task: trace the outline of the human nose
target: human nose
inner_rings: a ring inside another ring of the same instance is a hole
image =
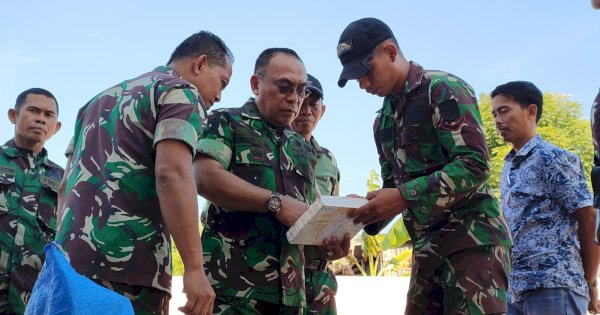
[[[362,89],[366,89],[370,84],[366,76],[364,76],[358,79],[359,87]]]
[[[500,125],[502,122],[502,118],[501,120],[500,115],[493,115],[494,122],[496,126]]]
[[[307,116],[311,114],[311,112],[308,107],[309,106],[303,105],[300,108],[300,115],[305,115]]]
[[[297,92],[297,90],[293,90],[290,92],[286,93],[286,100],[290,101],[288,102],[298,103],[302,100],[301,99]]]
[[[47,117],[42,113],[38,113],[35,117],[35,122],[37,123],[44,124],[44,126],[47,122]]]

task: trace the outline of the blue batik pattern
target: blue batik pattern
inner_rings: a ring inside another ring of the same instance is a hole
[[[592,205],[592,199],[586,180],[584,168],[580,160],[576,155],[555,146],[545,141],[538,135],[533,138],[516,153],[513,149],[505,158],[505,164],[502,171],[500,184],[501,204],[513,238],[512,270],[509,276],[508,301],[515,302],[521,300],[524,292],[538,288],[553,288],[560,287],[567,288],[589,299],[588,288],[585,280],[579,242],[577,233],[578,225],[573,213],[578,209]]]

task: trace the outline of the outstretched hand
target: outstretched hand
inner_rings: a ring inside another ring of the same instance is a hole
[[[358,208],[353,210],[348,213],[348,218],[353,219],[354,224],[363,224],[367,225],[382,220],[390,220],[407,208],[408,204],[406,200],[397,188],[384,188],[376,191],[369,192],[366,197],[369,201],[368,203]]]

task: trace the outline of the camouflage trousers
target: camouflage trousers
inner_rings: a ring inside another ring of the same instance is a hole
[[[46,243],[46,240],[52,237],[52,233],[43,231],[37,224],[10,214],[0,215],[0,314],[23,314],[35,283],[43,265],[44,255],[43,247]]]
[[[306,293],[307,307],[305,310],[305,315],[311,314],[326,315],[337,315],[335,297],[337,290],[337,282],[333,273],[327,266],[327,260],[320,260],[319,263],[314,266],[309,265],[305,266],[305,289]]]
[[[405,314],[409,315],[426,314],[501,314],[507,312],[506,293],[510,268],[510,246],[501,246],[490,245],[468,248],[444,257],[433,258],[421,252],[413,253],[413,261],[412,270]]]
[[[132,285],[104,280],[91,279],[96,283],[128,298],[131,302],[136,315],[168,315],[169,311],[169,301],[171,297],[169,293],[152,287]]]
[[[271,315],[303,315],[303,308],[292,307],[251,299],[226,296],[217,296],[214,304],[213,315]]]

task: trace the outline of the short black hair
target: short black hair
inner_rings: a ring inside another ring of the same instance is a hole
[[[228,61],[233,65],[234,57],[232,52],[220,37],[210,32],[206,31],[201,31],[194,34],[185,39],[173,52],[167,64],[171,64],[173,62],[195,57],[202,55],[207,55],[209,59],[209,63],[214,63],[220,66],[224,66]]]
[[[42,88],[31,88],[22,92],[18,95],[16,100],[14,109],[18,112],[21,106],[22,106],[26,99],[28,95],[33,94],[39,95],[43,95],[54,100],[56,104],[57,110],[57,114],[58,116],[59,107],[58,102],[53,94],[47,90]]]
[[[260,74],[268,64],[273,57],[278,54],[285,54],[290,55],[296,58],[300,61],[303,62],[299,56],[294,50],[287,48],[268,48],[261,53],[258,57],[256,61],[254,70],[254,74]]]
[[[497,86],[491,93],[491,99],[498,95],[502,95],[513,100],[519,104],[521,108],[525,108],[530,105],[533,104],[537,106],[536,122],[539,122],[542,114],[543,100],[543,93],[533,83],[526,81],[513,81]]]

